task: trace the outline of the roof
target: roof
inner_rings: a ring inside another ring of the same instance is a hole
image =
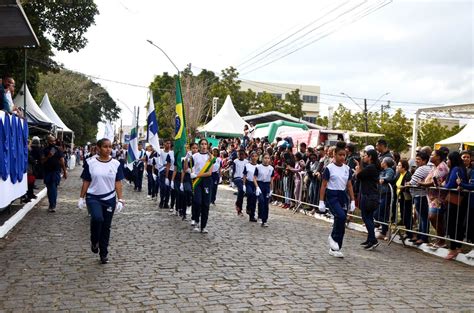
[[[49,117],[44,114],[35,101],[32,96],[27,86],[26,87],[26,111],[27,119],[29,124],[40,125],[45,125],[54,126],[55,124]],[[14,104],[19,107],[24,108],[25,88],[25,83],[21,88],[14,99]]]
[[[47,93],[45,93],[45,94],[40,105],[40,107],[43,113],[56,125],[57,125],[60,130],[60,131],[73,133],[73,131],[68,127],[67,127],[55,111],[51,104]]]
[[[463,104],[449,105],[433,107],[427,107],[418,109],[417,111],[418,115],[419,113],[427,115],[431,117],[457,118],[473,118],[474,114],[474,102],[469,104]]]
[[[243,135],[244,131],[244,126],[247,124],[243,118],[236,111],[231,99],[229,95],[228,95],[223,105],[219,111],[213,119],[204,126],[198,128],[198,132],[212,134],[220,136],[239,136]]]
[[[13,48],[36,47],[40,45],[38,40],[20,4],[17,0],[0,0],[0,48]]]
[[[248,123],[253,123],[254,125],[264,123],[276,121],[281,120],[299,123],[306,125],[309,129],[324,129],[324,127],[318,125],[301,119],[296,118],[288,114],[283,113],[276,111],[272,111],[268,112],[245,116],[243,119]]]

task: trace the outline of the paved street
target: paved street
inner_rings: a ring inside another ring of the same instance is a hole
[[[397,245],[387,247],[384,242],[376,251],[366,252],[358,244],[365,239],[363,234],[348,230],[344,246],[345,259],[336,259],[328,255],[326,239],[331,225],[299,214],[294,215],[280,208],[271,208],[269,221],[270,227],[266,229],[235,216],[232,203],[234,197],[230,191],[220,190],[217,207],[211,208],[209,223],[209,234],[192,233],[190,225],[156,207],[156,203],[144,200],[144,194],[135,193],[126,183],[124,190],[127,203],[123,213],[114,217],[110,251],[110,264],[100,266],[97,255],[90,253],[88,219],[85,210],[75,209],[80,186],[80,169],[75,169],[60,190],[59,208],[55,214],[47,214],[47,200],[43,200],[0,244],[0,311],[50,311],[54,310],[83,311],[125,311],[159,310],[164,312],[177,311],[278,310],[299,311],[308,310],[325,311],[348,310],[379,311],[474,311],[474,269],[456,262],[449,262]]]

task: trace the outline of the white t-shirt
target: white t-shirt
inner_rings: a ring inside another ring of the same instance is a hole
[[[206,163],[209,159],[209,154],[205,153],[196,153],[192,156],[194,164],[193,168],[193,172],[196,174],[200,173],[200,172]]]
[[[245,175],[247,180],[253,181],[254,175],[255,170],[258,165],[256,164],[254,165],[250,163],[247,163],[244,168],[243,174]]]
[[[214,162],[212,171],[213,173],[218,172],[222,164],[222,159],[219,157],[217,157],[215,163]]]
[[[159,157],[161,159],[159,160],[160,166],[159,171],[161,172],[166,169],[166,165],[169,163],[171,164],[170,169],[170,171],[174,171],[174,151],[169,150],[171,151],[166,152],[163,150],[162,150]]]
[[[323,179],[328,181],[327,188],[330,190],[338,190],[342,191],[346,190],[347,186],[347,182],[351,179],[352,175],[350,168],[345,164],[338,166],[334,163],[330,163],[325,169],[323,173]]]
[[[234,178],[243,178],[243,173],[245,165],[248,163],[248,160],[246,159],[243,160],[237,159],[233,161],[233,168]]]
[[[257,179],[257,181],[262,182],[271,182],[271,180],[274,175],[274,171],[273,166],[269,165],[266,166],[262,164],[260,164],[256,166],[254,173],[254,175]]]
[[[99,197],[102,200],[108,200],[115,197],[115,182],[124,179],[124,176],[120,162],[110,157],[109,161],[100,161],[98,155],[90,158],[85,161],[83,171],[81,175],[81,179],[91,182],[86,193],[92,195]]]

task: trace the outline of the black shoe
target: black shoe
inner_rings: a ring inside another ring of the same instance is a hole
[[[361,243],[360,244],[361,246],[365,246],[369,244],[369,240],[367,240]]]
[[[91,251],[96,254],[99,252],[99,244],[97,243],[98,244],[93,245],[95,244],[91,244]]]
[[[159,208],[163,208],[163,203],[161,201],[159,204]]]
[[[379,242],[377,241],[373,241],[375,242],[372,242],[368,244],[365,247],[364,245],[364,249],[368,251],[373,250],[379,246]]]
[[[411,242],[415,242],[419,239],[414,238],[411,238],[407,241]]]
[[[37,197],[37,196],[33,194],[28,197],[31,199],[36,199]]]
[[[53,213],[55,213],[55,211],[56,213],[55,208],[51,208],[51,206],[48,210],[48,212]]]
[[[107,257],[102,257],[101,255],[100,260],[101,264],[107,264],[109,261]]]
[[[257,222],[257,219],[253,218],[251,218],[250,217],[249,222]]]

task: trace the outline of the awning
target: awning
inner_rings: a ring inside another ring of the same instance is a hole
[[[39,46],[39,42],[20,4],[17,0],[0,0],[0,48],[14,48],[37,47]]]

